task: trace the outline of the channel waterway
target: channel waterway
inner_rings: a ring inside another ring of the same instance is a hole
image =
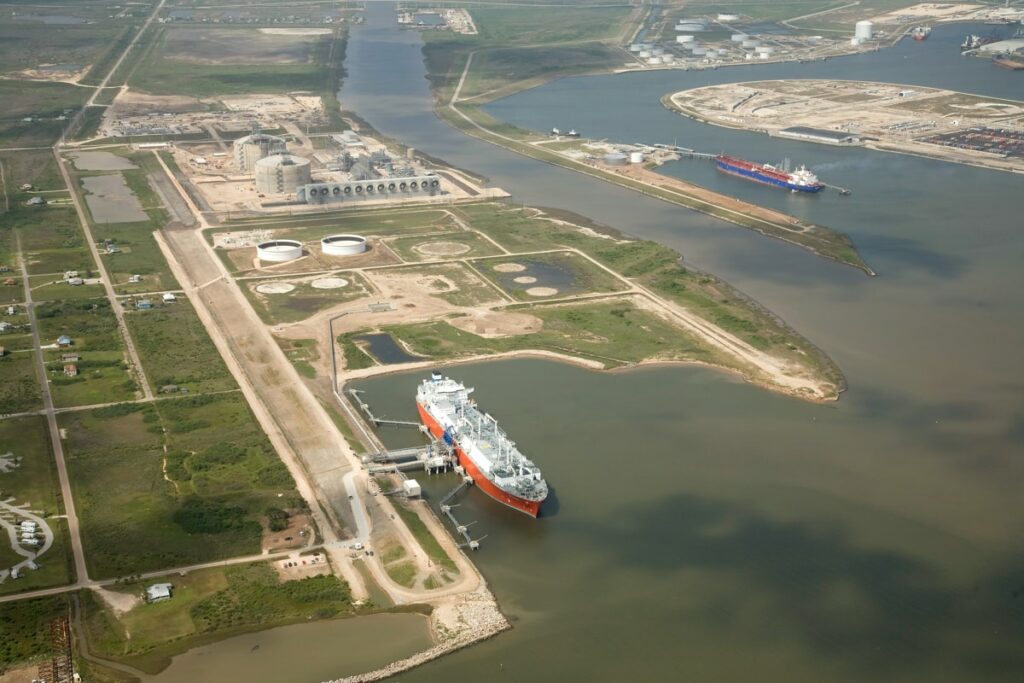
[[[588,136],[622,141],[668,142],[766,160],[788,159],[815,167],[828,182],[853,189],[853,196],[796,197],[716,174],[702,162],[679,162],[665,171],[850,233],[879,277],[874,278],[717,220],[505,151],[451,129],[434,117],[417,33],[396,28],[392,4],[368,2],[367,23],[352,30],[341,102],[387,135],[487,177],[525,203],[571,210],[631,234],[677,247],[689,263],[723,277],[783,317],[835,358],[848,377],[849,390],[836,405],[809,405],[746,385],[729,375],[702,368],[654,367],[604,374],[542,360],[513,360],[456,367],[449,374],[477,387],[477,397],[545,471],[554,492],[545,516],[533,522],[470,491],[458,511],[484,546],[474,557],[515,627],[502,636],[402,675],[402,681],[508,680],[1013,681],[1024,668],[1024,357],[1024,255],[1019,176],[867,150],[823,147],[698,124],[662,108],[662,95],[697,85],[772,78],[850,78],[944,87],[1003,97],[1020,97],[1022,79],[979,60],[960,58],[956,45],[969,27],[940,27],[928,41],[824,63],[767,65],[702,72],[665,71],[562,79],[487,106],[493,115],[536,130],[575,127]],[[413,396],[420,374],[384,376],[358,384],[376,410],[398,419],[414,417]],[[429,478],[426,489],[436,502],[454,479]],[[388,431],[384,437],[396,445],[416,435]]]

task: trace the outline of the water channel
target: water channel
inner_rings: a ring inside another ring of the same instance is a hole
[[[479,400],[543,468],[555,492],[549,514],[534,523],[471,492],[463,500],[459,519],[477,519],[474,535],[488,534],[475,558],[516,627],[509,633],[401,676],[403,681],[508,680],[1011,681],[1024,669],[1024,391],[1024,231],[1020,230],[1021,177],[912,157],[781,140],[691,122],[664,109],[658,99],[668,92],[710,83],[771,78],[842,78],[882,80],[1019,98],[1024,89],[1020,76],[959,55],[956,45],[970,27],[939,27],[926,42],[823,63],[730,68],[704,72],[665,71],[563,79],[488,105],[491,114],[535,130],[575,127],[587,136],[623,141],[670,142],[762,160],[789,159],[815,167],[827,181],[855,190],[852,196],[797,197],[719,175],[699,162],[678,162],[665,171],[849,232],[879,276],[874,278],[719,221],[508,152],[450,129],[433,116],[417,33],[396,28],[391,4],[368,3],[367,23],[352,31],[342,103],[389,136],[487,177],[525,203],[569,209],[628,233],[677,247],[693,265],[723,277],[780,315],[833,356],[848,376],[849,390],[837,404],[816,407],[759,390],[722,373],[700,368],[663,367],[602,374],[551,362],[520,360],[461,366],[451,374],[477,387]],[[417,375],[394,375],[360,383],[375,410],[398,419],[410,418]],[[452,480],[429,479],[427,493],[438,498]],[[397,445],[415,437],[389,431],[385,437]]]

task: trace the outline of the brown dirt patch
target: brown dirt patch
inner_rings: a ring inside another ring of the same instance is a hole
[[[436,241],[419,244],[413,247],[413,251],[425,256],[439,257],[446,256],[455,256],[467,253],[471,250],[470,246],[464,243],[449,241]]]
[[[493,271],[504,273],[522,272],[527,269],[524,265],[516,263],[502,263],[493,267]]]
[[[556,288],[546,287],[532,287],[526,290],[527,294],[534,297],[545,297],[557,295],[558,291]]]
[[[530,314],[515,312],[499,312],[491,311],[469,316],[460,317],[448,321],[451,325],[461,330],[486,338],[493,338],[513,336],[535,333],[541,330],[544,322],[539,318]]]
[[[271,532],[265,525],[262,546],[263,551],[275,552],[304,546],[311,531],[308,516],[304,514],[291,514],[288,527],[281,532]],[[301,535],[302,530],[306,532],[305,536]]]
[[[520,276],[513,279],[514,282],[520,284],[533,284],[538,280],[532,276]]]

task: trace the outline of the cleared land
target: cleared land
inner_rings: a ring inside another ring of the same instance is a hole
[[[1024,102],[987,97],[932,88],[860,81],[814,80],[789,80],[785,81],[759,81],[703,87],[675,93],[665,98],[666,105],[685,116],[716,125],[765,132],[771,135],[786,135],[785,129],[798,126],[854,136],[871,148],[922,155],[1010,171],[1024,171],[1024,143],[1006,144],[983,151],[935,143],[936,137],[972,131],[1018,130],[1024,121]]]
[[[240,395],[232,393],[174,399],[147,404],[127,404],[62,415],[59,422],[67,431],[66,452],[91,574],[98,577],[112,577],[260,552],[261,521],[268,507],[301,507],[288,472],[277,457]]]

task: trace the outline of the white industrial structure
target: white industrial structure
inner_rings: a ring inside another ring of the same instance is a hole
[[[321,249],[323,254],[333,256],[344,256],[355,255],[367,251],[367,242],[366,238],[356,235],[344,234],[338,234],[325,237],[321,239]]]
[[[382,177],[327,183],[310,183],[296,189],[296,199],[311,204],[319,204],[350,200],[393,199],[409,196],[433,196],[442,192],[440,179],[435,173],[427,172],[422,175]]]
[[[287,154],[276,154],[259,160],[255,164],[255,183],[257,191],[264,194],[287,194],[294,193],[301,186],[308,184],[311,179],[310,160]]]
[[[286,262],[300,258],[303,254],[303,246],[301,242],[293,240],[282,239],[280,240],[273,240],[261,243],[257,247],[257,256],[259,260],[274,263]]]
[[[855,25],[855,29],[854,38],[859,42],[867,41],[873,39],[873,22],[866,20],[860,20]]]
[[[282,154],[287,151],[286,141],[282,138],[257,132],[235,140],[233,144],[233,154],[236,167],[243,172],[252,173],[258,161],[271,155]]]
[[[403,490],[406,496],[410,498],[419,497],[421,494],[421,487],[415,479],[407,479],[403,481]]]

